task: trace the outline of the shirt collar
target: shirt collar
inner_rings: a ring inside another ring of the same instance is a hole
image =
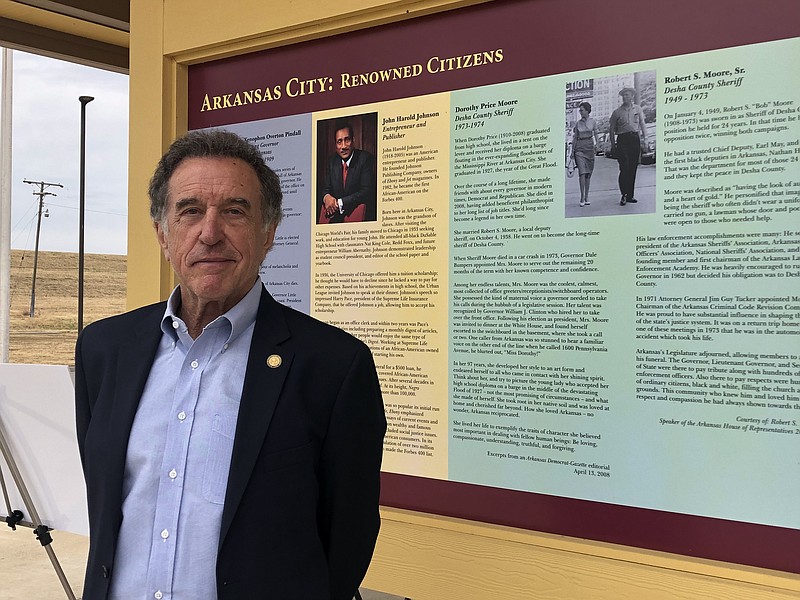
[[[204,330],[220,326],[226,322],[230,324],[230,334],[225,343],[229,343],[233,341],[255,322],[260,301],[263,284],[259,278],[248,293],[235,305],[225,313],[207,325]],[[186,331],[185,323],[177,315],[177,311],[180,304],[180,286],[177,286],[170,295],[164,315],[161,321],[161,329],[164,335],[168,336],[176,342],[179,336],[177,330]]]

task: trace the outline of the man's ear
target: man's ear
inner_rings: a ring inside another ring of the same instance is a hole
[[[276,225],[270,225],[266,232],[265,243],[264,242],[265,257],[273,245],[276,231]]]
[[[165,258],[168,262],[170,261],[169,246],[166,233],[163,226],[159,223],[154,221],[153,224],[155,230],[159,244],[161,247]]]

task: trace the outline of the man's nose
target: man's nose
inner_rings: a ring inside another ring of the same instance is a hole
[[[222,220],[218,214],[214,211],[208,211],[204,216],[202,223],[199,239],[201,242],[207,245],[214,245],[220,241],[223,237],[223,225]]]

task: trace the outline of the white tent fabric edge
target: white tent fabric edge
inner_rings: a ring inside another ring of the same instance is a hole
[[[0,363],[8,363],[9,353],[10,305],[10,250],[11,228],[11,188],[12,166],[12,97],[13,63],[12,50],[2,47],[2,92],[0,100],[2,107],[0,111]]]

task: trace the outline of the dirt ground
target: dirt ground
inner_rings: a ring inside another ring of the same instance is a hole
[[[0,600],[65,600],[67,596],[45,550],[41,545],[30,528],[20,527],[13,531],[0,521]],[[88,538],[60,531],[51,532],[53,539],[51,546],[73,592],[76,598],[81,596],[86,557],[88,550]],[[1,512],[5,514],[4,506]]]
[[[11,294],[9,349],[9,363],[74,365],[74,345],[77,337],[78,257],[77,253],[40,252],[37,263],[34,302],[34,318],[30,317],[31,298],[33,286],[34,253],[30,251],[12,250],[11,263]],[[127,256],[86,254],[84,270],[84,326],[97,319],[125,311]]]

